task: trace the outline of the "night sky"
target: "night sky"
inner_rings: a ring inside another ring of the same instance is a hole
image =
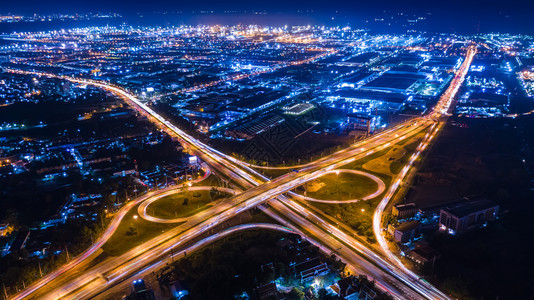
[[[332,20],[340,23],[324,25],[345,25],[356,19],[360,19],[401,12],[407,13],[428,14],[437,27],[454,31],[459,28],[463,28],[469,31],[519,31],[525,33],[534,33],[534,19],[531,14],[534,10],[534,1],[512,0],[488,0],[484,1],[460,0],[435,1],[431,0],[412,0],[408,1],[390,0],[347,1],[337,0],[320,1],[314,0],[303,1],[271,0],[266,1],[234,0],[229,1],[219,0],[187,1],[155,0],[146,1],[98,0],[75,1],[69,0],[30,0],[8,1],[4,0],[0,8],[0,13],[17,13],[21,14],[42,13],[104,12],[117,12],[126,16],[159,11],[181,11],[188,14],[193,11],[210,10],[221,13],[226,10],[249,11],[264,11],[274,14],[279,13],[298,15],[304,15],[321,21]]]
[[[325,11],[345,10],[350,12],[367,11],[378,11],[386,9],[395,9],[439,12],[443,11],[452,12],[463,10],[471,12],[484,12],[516,14],[526,12],[531,14],[534,7],[534,1],[514,0],[487,0],[483,1],[467,0],[463,1],[459,0],[436,1],[430,0],[420,0],[400,1],[390,0],[346,1],[338,0],[320,1],[314,0],[306,1],[300,0],[294,1],[272,0],[265,1],[233,0],[229,1],[219,0],[187,1],[155,0],[146,1],[100,0],[75,1],[67,0],[21,0],[19,1],[3,1],[1,10],[26,11],[78,11],[111,10],[125,12],[162,9],[169,10],[229,10],[262,10],[287,12],[288,11],[311,9]]]

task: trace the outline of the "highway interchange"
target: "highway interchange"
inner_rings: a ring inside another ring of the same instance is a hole
[[[233,181],[244,191],[217,204],[187,219],[184,223],[117,257],[109,258],[90,267],[86,267],[86,261],[96,258],[99,249],[113,233],[126,212],[150,198],[165,191],[152,192],[127,204],[114,219],[104,235],[89,249],[66,265],[39,280],[17,295],[13,299],[35,298],[44,299],[84,299],[97,296],[119,283],[154,270],[169,256],[172,249],[180,249],[196,237],[212,232],[214,227],[253,207],[259,207],[287,228],[320,246],[323,251],[335,254],[346,263],[352,272],[365,274],[376,280],[379,286],[397,298],[426,299],[450,299],[447,295],[425,282],[405,267],[389,250],[381,232],[381,214],[399,187],[406,179],[414,163],[440,130],[458,89],[461,85],[475,53],[471,48],[451,84],[436,106],[433,112],[425,116],[408,121],[330,155],[304,165],[291,167],[297,170],[273,179],[263,176],[254,166],[226,155],[200,142],[184,132],[162,117],[131,94],[119,87],[96,81],[34,72],[11,70],[13,72],[61,78],[77,83],[95,85],[120,97],[170,135],[179,139],[190,152],[197,155],[212,168]],[[373,228],[382,249],[379,253],[356,239],[344,226],[338,228],[331,220],[309,208],[302,199],[290,191],[306,182],[342,168],[346,164],[359,160],[421,133],[425,133],[425,137],[407,164],[387,190],[374,216]],[[214,233],[213,238],[224,233]]]

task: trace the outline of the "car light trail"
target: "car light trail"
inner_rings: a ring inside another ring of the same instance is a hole
[[[159,236],[157,245],[143,244],[127,253],[114,265],[97,267],[60,287],[56,292],[52,292],[52,297],[64,296],[81,291],[86,298],[96,291],[103,288],[94,281],[104,270],[106,274],[131,274],[138,268],[145,270],[150,267],[145,265],[150,261],[167,253],[169,245],[176,245],[207,231],[212,227],[221,223],[238,213],[277,197],[287,199],[280,195],[289,191],[299,185],[339,168],[348,163],[372,154],[378,149],[382,149],[425,130],[432,133],[427,135],[420,146],[420,151],[413,155],[401,172],[402,178],[406,175],[420,153],[435,136],[441,125],[437,125],[432,119],[438,113],[442,115],[446,114],[462,80],[454,80],[446,95],[446,101],[439,101],[431,117],[424,117],[400,125],[376,135],[369,139],[314,162],[299,166],[301,170],[297,173],[291,173],[272,180],[263,177],[249,168],[258,166],[250,165],[222,153],[196,140],[169,122],[128,92],[118,87],[100,82],[42,73],[13,70],[8,70],[15,73],[39,75],[59,78],[82,84],[94,85],[117,95],[172,136],[180,139],[192,151],[200,153],[205,161],[213,167],[222,169],[226,175],[244,186],[253,187],[212,210],[196,215],[189,220],[187,225]],[[385,272],[402,285],[428,299],[440,298],[447,299],[448,297],[430,285],[408,280],[415,275],[402,267],[397,268],[384,261],[381,273]],[[315,218],[323,229],[327,231],[333,239],[327,241],[334,243],[337,238],[352,247],[359,247],[366,257],[375,262],[382,262],[375,253],[356,243],[352,237],[348,236],[334,226],[322,220],[303,207],[299,207],[293,201],[286,201],[292,208],[304,212],[307,218],[295,217],[291,221],[302,222],[309,218]],[[16,296],[15,300],[28,296],[55,278],[51,276]],[[470,63],[474,54],[474,49],[468,55],[458,74],[465,76],[466,70],[465,65]],[[403,179],[395,181],[383,199],[390,198]],[[396,263],[398,260],[387,255],[388,259]],[[69,269],[65,268],[56,277]],[[383,210],[382,201],[378,207]],[[96,243],[90,249],[100,246]],[[385,287],[388,283],[383,282],[381,286]],[[107,232],[115,231],[108,228]],[[86,258],[80,258],[79,263]],[[117,223],[121,223],[119,217]]]

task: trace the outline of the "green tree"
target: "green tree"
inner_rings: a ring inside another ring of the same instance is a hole
[[[293,287],[291,291],[287,294],[287,299],[290,300],[300,300],[304,299],[305,293],[297,288],[295,287]]]

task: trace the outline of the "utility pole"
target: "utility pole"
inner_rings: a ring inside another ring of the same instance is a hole
[[[38,261],[38,265],[40,274],[40,277],[43,277],[43,275],[41,267],[40,261]]]
[[[71,261],[70,260],[68,249],[66,244],[65,247],[67,258],[67,262]]]

